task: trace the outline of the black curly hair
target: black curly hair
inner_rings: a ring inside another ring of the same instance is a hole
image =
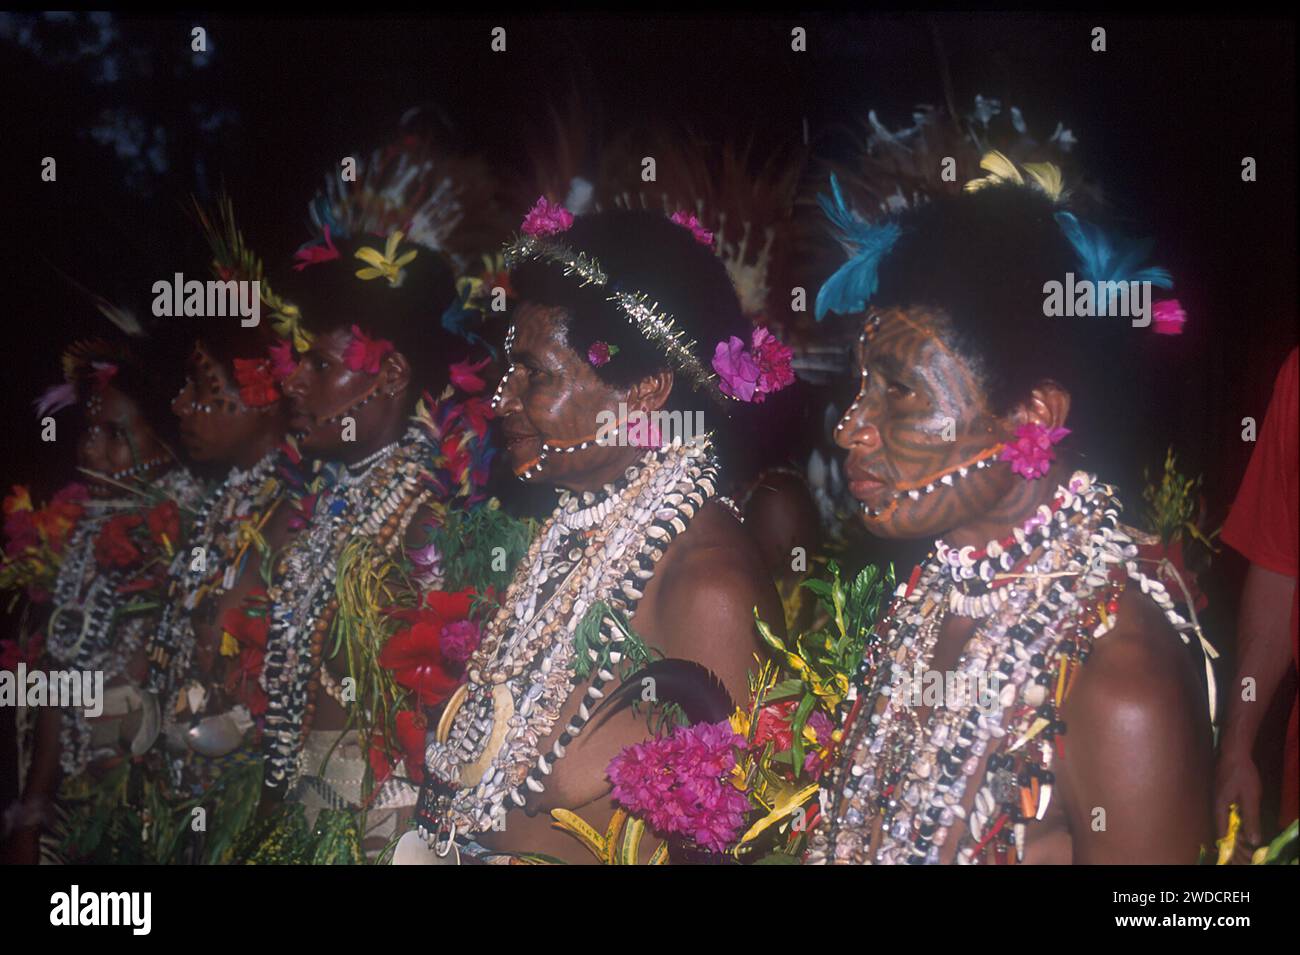
[[[1069,425],[1075,435],[1070,444],[1121,468],[1133,455],[1132,425],[1141,418],[1139,385],[1149,384],[1153,376],[1134,372],[1150,347],[1148,330],[1136,328],[1124,317],[1050,317],[1045,314],[1046,282],[1064,282],[1071,271],[1081,280],[1079,260],[1054,217],[1061,207],[1037,190],[1011,185],[998,185],[921,205],[898,217],[901,235],[879,266],[879,288],[870,305],[877,307],[927,306],[944,314],[950,328],[949,345],[976,372],[994,413],[1002,414],[1024,399],[1038,382],[1052,379],[1071,393]]]
[[[436,395],[446,382],[448,358],[460,357],[464,344],[442,326],[442,316],[456,295],[454,270],[444,254],[404,242],[400,251],[416,250],[416,257],[404,267],[400,285],[393,288],[385,278],[362,280],[355,273],[367,265],[353,254],[364,245],[383,251],[386,240],[382,237],[364,236],[350,240],[334,238],[340,257],[284,274],[275,284],[276,291],[300,309],[304,328],[313,333],[325,333],[356,325],[373,338],[390,340],[412,368],[412,405],[424,389]]]

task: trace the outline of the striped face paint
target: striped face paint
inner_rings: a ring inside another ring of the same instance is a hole
[[[1006,465],[995,463],[1001,445],[1015,430],[1009,420],[991,414],[984,388],[969,363],[948,346],[951,325],[945,314],[922,307],[876,311],[868,317],[855,349],[855,372],[859,377],[859,392],[837,426],[834,439],[849,454],[844,465],[850,492],[860,503],[863,520],[871,533],[890,538],[939,537],[954,528],[996,519],[1005,509],[1019,506],[1013,499],[1025,491]]]

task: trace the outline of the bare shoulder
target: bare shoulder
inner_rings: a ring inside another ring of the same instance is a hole
[[[1164,724],[1177,715],[1180,723],[1192,721],[1197,712],[1205,708],[1204,698],[1189,649],[1157,606],[1133,584],[1121,596],[1116,626],[1095,643],[1070,698],[1071,709],[1086,719],[1112,721],[1142,720],[1147,723]]]
[[[1209,780],[1212,739],[1206,700],[1196,662],[1196,648],[1188,648],[1160,610],[1132,584],[1120,599],[1117,625],[1095,643],[1061,711],[1067,727],[1062,757],[1056,767],[1071,824],[1075,862],[1089,863],[1148,862],[1195,862],[1199,846],[1209,837]],[[1105,808],[1107,822],[1100,830],[1095,826],[1097,808]]]
[[[773,582],[764,570],[750,536],[741,523],[724,506],[711,502],[698,512],[686,530],[669,549],[649,587],[634,625],[665,656],[693,660],[712,670],[724,683],[734,700],[743,700],[748,692],[748,676],[761,645],[753,619],[755,606],[766,620],[781,620],[780,604]]]
[[[772,585],[760,562],[751,535],[728,509],[716,502],[709,502],[693,519],[686,530],[673,544],[665,556],[660,572],[659,600],[665,603],[695,605],[706,603],[745,603],[750,613],[764,591]]]

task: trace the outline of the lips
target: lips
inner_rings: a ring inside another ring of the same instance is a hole
[[[858,500],[870,503],[884,495],[890,494],[891,489],[887,481],[878,475],[864,468],[849,463],[845,470],[850,494]]]
[[[532,433],[503,429],[502,434],[506,450],[513,450],[526,443],[537,439],[536,435]]]

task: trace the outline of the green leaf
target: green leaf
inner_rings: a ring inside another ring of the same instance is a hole
[[[795,678],[791,678],[776,683],[767,693],[764,697],[764,704],[779,701],[797,696],[805,692],[805,686],[802,680]]]
[[[768,645],[779,652],[786,653],[786,645],[780,638],[776,636],[769,626],[760,617],[756,606],[754,612],[755,623],[761,637]]]
[[[792,740],[792,765],[795,772],[796,779],[801,776],[804,759],[804,745],[802,737],[803,728],[817,701],[816,695],[808,692],[801,701],[791,722]]]

